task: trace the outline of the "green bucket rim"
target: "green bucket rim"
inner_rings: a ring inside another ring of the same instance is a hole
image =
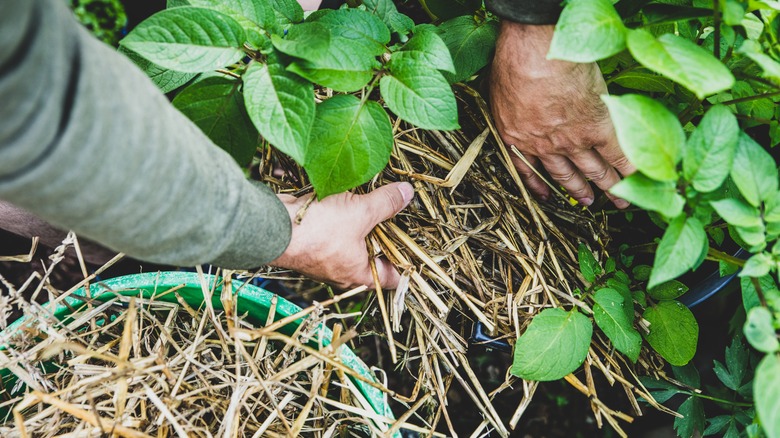
[[[189,306],[200,308],[204,302],[201,282],[201,278],[206,279],[209,290],[214,289],[214,282],[219,281],[212,296],[212,304],[215,309],[223,310],[220,298],[222,287],[221,277],[190,272],[155,272],[122,276],[106,280],[90,285],[89,296],[82,287],[66,298],[64,304],[58,304],[53,315],[61,320],[71,313],[73,308],[82,305],[85,301],[82,297],[105,302],[119,295],[126,296],[135,296],[140,292],[145,299],[154,299],[166,302],[178,303],[176,294],[164,292],[178,286],[176,292]],[[301,311],[300,307],[281,297],[252,284],[234,280],[230,284],[236,297],[237,313],[246,315],[248,320],[259,327],[266,323],[273,296],[277,297],[274,322]],[[396,419],[382,391],[362,381],[350,376],[351,380],[372,407],[375,413],[390,419]],[[338,349],[341,362],[359,373],[362,377],[377,382],[376,377],[364,363],[345,345]],[[27,320],[22,316],[0,332],[0,336],[16,330]],[[329,345],[333,333],[326,325],[320,325],[323,346]],[[283,326],[280,331],[290,334],[301,324],[304,318]],[[0,369],[0,379],[12,374],[8,369]],[[316,345],[315,341],[311,341],[310,345]],[[393,436],[401,436],[397,433]]]

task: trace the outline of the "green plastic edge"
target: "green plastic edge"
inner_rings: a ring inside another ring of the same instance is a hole
[[[155,272],[123,276],[99,282],[90,286],[90,295],[93,299],[106,302],[117,295],[130,296],[137,295],[140,290],[144,298],[177,303],[176,294],[164,292],[174,287],[181,287],[175,291],[190,307],[199,308],[203,305],[204,299],[199,274],[190,272]],[[230,285],[237,297],[237,311],[239,315],[246,315],[248,321],[259,327],[266,323],[272,300],[275,294],[240,280],[233,280]],[[349,377],[377,413],[390,419],[395,419],[382,391],[362,381]],[[339,350],[340,361],[366,378],[376,382],[376,378],[366,365],[347,346],[342,346]],[[65,299],[66,303],[57,306],[53,314],[61,320],[71,313],[71,309],[83,303],[77,296],[87,296],[83,287]],[[303,310],[298,306],[277,295],[277,301],[274,322]],[[222,285],[218,285],[211,297],[213,308],[222,310],[222,304],[220,300]],[[328,327],[320,325],[323,346],[329,345],[333,333]],[[0,337],[17,329],[26,320],[23,316],[0,333]],[[289,335],[302,323],[302,319],[286,325],[280,331]],[[214,282],[222,279],[212,275],[202,275],[206,281],[208,290],[214,289]],[[0,374],[3,378],[10,373],[7,369],[0,369]],[[317,347],[316,341],[311,341],[310,346]],[[400,433],[394,433],[393,437],[401,437]]]

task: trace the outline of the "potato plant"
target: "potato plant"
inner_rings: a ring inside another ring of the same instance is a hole
[[[393,129],[385,109],[376,100],[380,98],[395,115],[419,128],[447,130],[458,128],[457,106],[450,82],[466,79],[486,64],[495,37],[496,21],[464,15],[439,27],[416,25],[408,16],[401,14],[390,0],[365,0],[360,7],[304,13],[295,0],[169,0],[167,9],[148,18],[121,41],[122,48],[136,59],[163,91],[169,92],[187,84],[174,98],[173,103],[219,145],[228,150],[241,165],[248,163],[258,147],[266,141],[304,167],[319,198],[348,190],[368,181],[387,164],[393,144]],[[315,86],[330,89],[332,94],[315,96]],[[469,49],[477,44],[488,50]],[[453,48],[454,60],[448,47]]]
[[[584,246],[580,251],[581,271],[591,287],[583,293],[593,302],[593,321],[625,357],[636,362],[643,339],[673,366],[680,382],[699,387],[697,370],[685,367],[695,355],[698,327],[691,312],[676,299],[688,289],[675,279],[685,273],[699,268],[706,259],[719,261],[723,275],[739,270],[746,320],[742,332],[752,347],[764,355],[753,372],[747,354],[737,338],[726,352],[726,365],[716,361],[715,370],[731,400],[654,384],[662,401],[679,392],[690,395],[679,411],[686,417],[675,422],[679,436],[691,437],[694,433],[759,436],[761,430],[768,436],[780,436],[780,348],[776,331],[780,326],[780,293],[776,283],[780,258],[780,196],[777,165],[766,149],[779,143],[777,100],[780,96],[780,1],[703,0],[651,1],[570,0],[560,17],[548,57],[577,62],[599,62],[611,91],[621,95],[604,96],[622,149],[639,171],[623,180],[610,191],[649,212],[666,229],[657,245],[653,267],[641,278],[630,279],[611,258],[603,269]],[[590,319],[576,309],[569,312],[553,308],[540,313],[517,342],[513,374],[540,381],[558,379],[576,370],[585,358],[592,330]],[[718,250],[727,235],[752,254],[745,262]],[[731,413],[706,420],[702,403],[706,398],[731,409]],[[568,348],[557,350],[543,341],[554,337]],[[647,280],[646,289],[632,292],[638,280]],[[635,322],[635,309],[641,313],[642,325]]]

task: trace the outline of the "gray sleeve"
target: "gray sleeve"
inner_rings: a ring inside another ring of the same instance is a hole
[[[562,10],[562,0],[486,0],[486,7],[501,18],[520,23],[541,25],[546,24],[556,24]]]
[[[0,31],[0,198],[26,209],[57,226],[74,231],[113,249],[146,261],[187,266],[206,262],[229,268],[250,268],[269,262],[281,254],[290,240],[291,224],[285,208],[269,188],[252,185],[229,155],[220,149],[173,107],[144,74],[123,56],[93,38],[76,23],[61,0],[3,0]]]

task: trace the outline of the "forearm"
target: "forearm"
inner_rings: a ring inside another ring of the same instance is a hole
[[[173,108],[148,79],[126,59],[89,36],[72,19],[59,0],[8,1],[0,18],[0,127],[0,196],[63,229],[71,229],[108,247],[145,260],[167,264],[188,265],[210,262],[226,267],[247,268],[271,261],[280,255],[289,241],[290,223],[286,210],[269,189],[258,189],[248,182],[230,156],[215,146],[195,126]]]
[[[556,24],[562,8],[561,6],[562,0],[486,0],[486,5],[489,10],[503,19],[519,23],[532,24]]]

